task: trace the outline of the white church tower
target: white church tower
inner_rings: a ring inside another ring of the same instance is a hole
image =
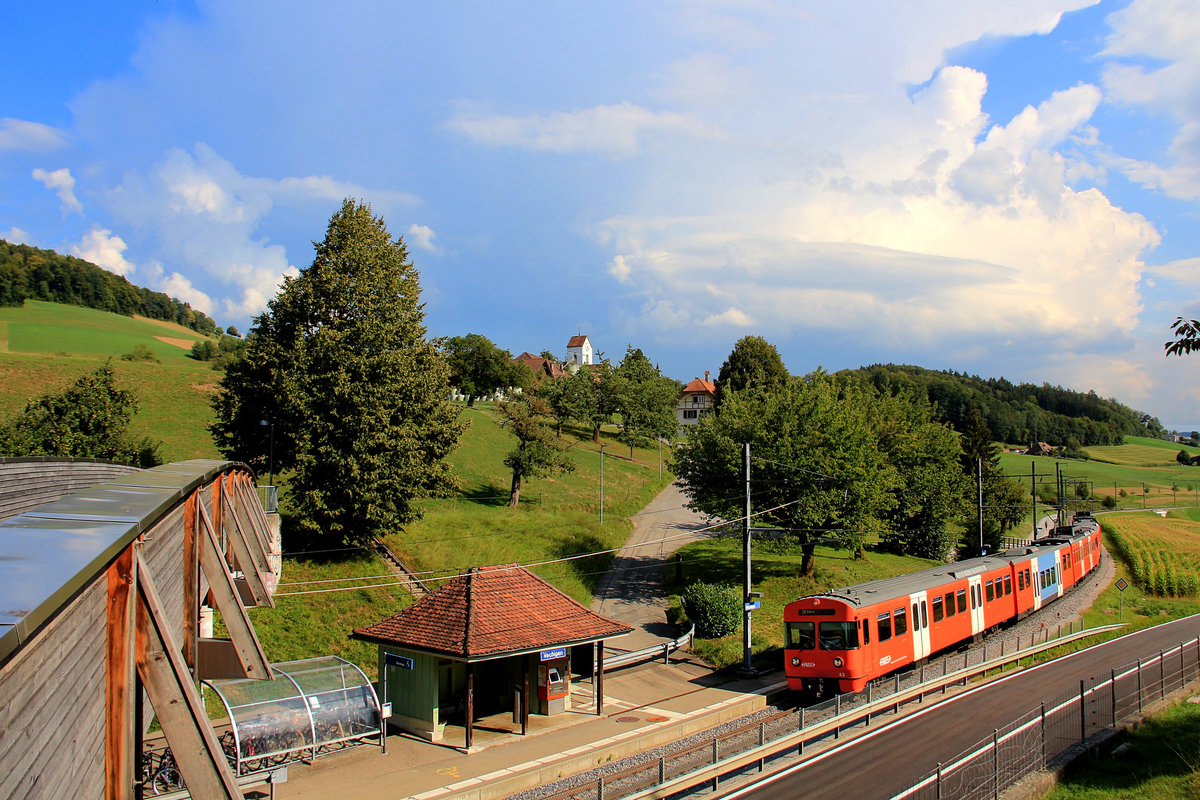
[[[586,335],[577,335],[570,338],[567,345],[567,364],[576,366],[589,365],[593,364],[593,347]]]

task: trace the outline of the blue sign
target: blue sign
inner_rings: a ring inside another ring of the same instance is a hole
[[[539,654],[539,661],[545,661],[561,659],[566,658],[566,648],[560,648],[552,650],[542,651]]]
[[[761,608],[761,602],[756,600],[754,601],[745,603],[744,607],[746,611],[756,610]]]
[[[410,670],[414,669],[414,662],[412,658],[404,656],[389,653],[385,653],[385,661],[386,665],[400,668]]]

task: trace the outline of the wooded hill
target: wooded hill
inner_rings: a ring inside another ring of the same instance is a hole
[[[881,390],[892,393],[909,388],[926,395],[940,410],[944,420],[961,433],[971,410],[978,408],[984,416],[995,441],[1025,445],[1040,441],[1069,450],[1081,447],[1119,445],[1125,436],[1145,436],[1157,438],[1164,430],[1157,418],[1126,406],[1113,399],[1099,397],[1094,391],[1083,393],[1047,384],[1013,383],[1004,378],[984,378],[952,371],[937,371],[909,365],[877,364],[841,373],[861,376]]]
[[[44,249],[8,242],[0,238],[0,306],[22,306],[26,298],[97,309],[127,316],[138,314],[148,318],[176,323],[205,335],[213,335],[217,326],[213,320],[187,303],[158,292],[134,285],[124,278],[85,260]]]

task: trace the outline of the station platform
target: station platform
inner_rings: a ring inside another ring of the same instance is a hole
[[[590,678],[572,683],[572,708],[553,717],[531,715],[528,734],[523,736],[509,713],[476,720],[471,751],[465,750],[465,728],[447,726],[445,742],[435,744],[407,734],[394,733],[387,738],[387,753],[369,745],[325,756],[309,764],[291,763],[286,782],[256,788],[246,796],[273,797],[283,800],[402,800],[493,800],[580,773],[644,750],[675,741],[763,708],[769,695],[786,690],[782,671],[748,679],[721,673],[686,657],[625,667],[604,675],[604,712],[597,716]]]

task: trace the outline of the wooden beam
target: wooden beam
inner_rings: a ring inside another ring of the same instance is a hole
[[[107,571],[106,705],[105,748],[105,800],[133,800],[135,789],[135,759],[138,751],[136,715],[138,691],[134,653],[137,604],[134,599],[136,561],[131,546],[121,552]]]
[[[200,503],[198,492],[192,492],[184,502],[184,516],[183,569],[184,573],[183,592],[183,607],[182,652],[185,661],[194,671],[197,665],[198,632],[200,607],[199,602],[200,585],[198,515],[196,508]]]
[[[222,499],[226,517],[231,523],[227,530],[227,540],[237,566],[242,573],[254,600],[254,605],[261,607],[274,607],[274,603],[266,589],[266,585],[262,575],[269,570],[263,553],[263,563],[260,565],[255,557],[254,550],[248,541],[243,528],[239,521],[237,512],[230,499],[232,492],[225,492]]]
[[[255,487],[247,476],[239,472],[234,484],[241,502],[240,506],[244,509],[258,540],[260,548],[265,556],[269,552],[270,526]]]
[[[243,796],[210,723],[202,700],[179,650],[150,572],[139,555],[136,566],[137,600],[135,658],[139,675],[191,796],[221,800],[240,800]]]
[[[269,572],[270,568],[267,556],[266,541],[256,528],[249,512],[249,501],[244,490],[243,481],[239,481],[237,475],[231,474],[226,476],[228,483],[224,497],[228,504],[228,508],[236,526],[241,532],[260,572]],[[253,504],[258,505],[257,497],[253,496]]]
[[[269,679],[270,673],[265,654],[251,624],[245,608],[240,601],[235,583],[227,568],[218,540],[202,504],[198,504],[199,515],[203,538],[201,542],[201,564],[209,584],[214,607],[219,609],[247,678]]]

